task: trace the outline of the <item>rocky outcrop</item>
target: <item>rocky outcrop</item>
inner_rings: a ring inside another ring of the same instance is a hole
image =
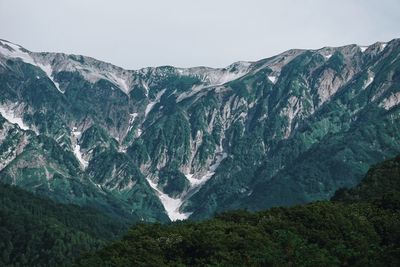
[[[351,45],[337,48],[327,47],[317,50],[291,50],[273,57],[254,62],[238,62],[221,69],[202,67],[184,69],[168,66],[135,70],[127,70],[88,57],[55,53],[34,53],[2,39],[0,46],[1,113],[6,120],[18,119],[19,129],[5,122],[0,134],[2,156],[0,179],[5,182],[20,180],[19,185],[63,201],[81,204],[94,203],[103,210],[123,216],[130,213],[149,221],[170,219],[205,218],[217,212],[238,208],[258,209],[278,205],[289,205],[329,197],[338,187],[354,185],[369,165],[397,153],[400,148],[400,138],[396,133],[399,117],[399,40],[362,47]],[[22,171],[23,165],[17,155],[24,154],[31,143],[37,163],[33,178]],[[52,148],[50,153],[39,145],[44,142]],[[40,136],[48,141],[31,141]]]

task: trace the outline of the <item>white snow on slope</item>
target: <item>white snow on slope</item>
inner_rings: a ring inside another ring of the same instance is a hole
[[[359,47],[361,51],[361,52],[365,52],[367,50],[368,46],[359,46]]]
[[[129,93],[132,80],[132,76],[130,71],[126,71],[121,68],[114,66],[111,64],[99,61],[89,57],[82,57],[84,63],[69,57],[75,55],[68,55],[57,53],[41,53],[29,52],[20,46],[4,40],[0,40],[0,56],[2,55],[7,58],[19,58],[26,63],[33,65],[42,69],[60,92],[65,93],[60,88],[59,84],[54,79],[53,72],[67,71],[71,72],[76,71],[80,73],[86,80],[92,83],[98,82],[101,79],[108,80],[124,92]]]
[[[134,125],[132,125],[138,115],[138,113],[131,113],[133,114],[128,114],[130,115],[129,122],[129,126],[127,132],[128,133],[129,133],[133,126]]]
[[[271,82],[275,84],[277,79],[277,77],[275,76],[268,76],[268,78]]]
[[[159,102],[163,94],[165,93],[166,89],[165,89],[161,90],[161,91],[157,93],[156,98],[154,101],[150,101],[146,107],[145,110],[145,119],[154,106],[156,104]]]
[[[137,137],[140,137],[142,133],[142,131],[139,127],[137,130],[136,136],[137,134]]]
[[[150,101],[146,107],[145,110],[145,117],[147,117],[147,116],[152,109],[153,107],[157,102],[155,101]]]
[[[130,114],[130,117],[129,124],[132,124],[135,120],[138,115],[138,113],[134,113]]]
[[[146,97],[148,97],[149,89],[149,87],[146,82],[142,81],[142,85],[146,91],[145,93]]]
[[[22,118],[16,116],[12,108],[7,106],[0,106],[0,112],[3,117],[8,121],[11,123],[16,124],[22,129],[25,130],[29,130],[29,127],[24,124]]]
[[[321,55],[327,60],[329,60],[335,52],[335,49],[331,47],[325,47],[315,50],[311,50],[317,52]]]
[[[374,80],[374,73],[370,71],[368,71],[368,78],[365,82],[364,87],[363,85],[363,89],[367,88]]]
[[[30,55],[26,52],[21,50],[21,47],[15,44],[1,40],[0,41],[0,54],[1,54],[8,58],[19,58],[26,63],[34,65],[36,65],[36,64]],[[11,50],[8,49],[11,48]]]
[[[87,161],[84,159],[80,150],[80,145],[78,145],[78,141],[81,135],[81,132],[76,130],[76,127],[74,127],[72,132],[72,136],[74,137],[73,143],[75,143],[74,149],[73,152],[78,161],[80,162],[84,170],[88,165],[88,161]]]
[[[204,183],[210,179],[215,173],[215,171],[223,160],[227,157],[227,153],[222,153],[218,152],[215,161],[209,168],[205,175],[198,179],[193,178],[194,174],[187,174],[185,175],[188,180],[190,184],[189,189],[178,198],[172,198],[167,195],[157,188],[157,183],[153,182],[150,178],[146,178],[152,188],[155,190],[167,213],[169,217],[172,221],[180,220],[184,220],[188,218],[192,213],[184,213],[180,211],[180,209],[186,200],[198,191]]]
[[[59,83],[56,82],[53,77],[52,72],[53,74],[53,70],[52,68],[49,64],[45,65],[41,63],[35,61],[29,53],[25,51],[24,50],[23,48],[10,42],[2,41],[0,41],[0,54],[1,54],[9,58],[19,58],[24,62],[38,67],[44,71],[48,77],[53,83],[59,92],[64,93],[60,88]],[[8,46],[12,48],[10,50],[4,46]]]
[[[59,92],[64,93],[60,88],[60,87],[59,83],[54,80],[53,75],[53,70],[51,66],[52,65],[44,65],[40,63],[36,63],[36,65],[44,71],[48,77],[53,83]]]
[[[185,175],[188,180],[190,184],[190,188],[189,190],[190,192],[193,188],[198,187],[202,185],[212,177],[215,173],[215,171],[218,167],[222,161],[224,159],[227,157],[227,153],[224,152],[216,156],[216,158],[215,163],[211,165],[205,175],[204,175],[199,179],[193,178],[194,174],[187,174]]]
[[[76,157],[81,164],[84,169],[88,166],[88,162],[82,157],[82,154],[80,150],[80,145],[76,144],[74,147],[74,151],[73,151]]]
[[[167,214],[172,221],[180,220],[184,220],[188,218],[191,214],[192,213],[180,213],[179,209],[183,203],[183,200],[180,198],[175,199],[170,197],[157,188],[157,184],[152,181],[151,179],[147,178],[147,180],[152,188],[155,190],[167,213]]]
[[[81,132],[76,130],[78,129],[75,127],[74,126],[72,133],[72,134],[75,138],[79,139],[81,135]]]

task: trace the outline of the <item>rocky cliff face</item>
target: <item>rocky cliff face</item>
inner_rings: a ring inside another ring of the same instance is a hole
[[[228,209],[245,208],[255,210],[278,205],[291,205],[330,197],[337,188],[356,184],[371,164],[400,152],[399,118],[400,80],[400,40],[393,40],[388,43],[377,43],[367,47],[353,45],[315,50],[290,50],[274,57],[254,62],[238,62],[222,69],[202,67],[184,69],[167,66],[137,70],[126,70],[88,57],[53,53],[34,53],[2,39],[0,43],[0,111],[2,115],[0,181],[14,184],[61,201],[93,206],[116,215],[151,221],[188,218],[201,219]]]

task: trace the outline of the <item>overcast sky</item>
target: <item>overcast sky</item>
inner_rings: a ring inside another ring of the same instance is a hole
[[[370,44],[376,41],[386,41],[400,37],[400,0],[277,0],[273,1],[261,0],[140,0],[0,0],[0,39],[5,39],[19,44],[32,51],[52,51],[88,55],[128,69],[136,69],[149,66],[169,65],[184,67],[204,65],[214,67],[223,67],[237,60],[256,60],[268,57],[292,48],[319,48],[325,46],[337,46],[354,43],[363,44]]]

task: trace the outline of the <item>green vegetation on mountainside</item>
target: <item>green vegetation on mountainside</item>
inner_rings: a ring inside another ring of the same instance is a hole
[[[123,234],[129,225],[128,221],[116,220],[92,209],[84,208],[74,205],[65,205],[56,203],[51,200],[39,197],[18,188],[0,183],[0,266],[69,266],[76,256],[85,251],[90,251],[101,248],[109,241],[115,239]]]
[[[97,252],[86,254],[77,261],[77,266],[400,266],[400,156],[371,168],[359,186],[349,190],[342,189],[337,192],[333,201],[324,201],[288,208],[273,208],[269,210],[255,213],[239,211],[220,214],[216,218],[200,222],[184,221],[164,225],[156,224],[139,224],[133,227],[123,239],[113,243]]]

